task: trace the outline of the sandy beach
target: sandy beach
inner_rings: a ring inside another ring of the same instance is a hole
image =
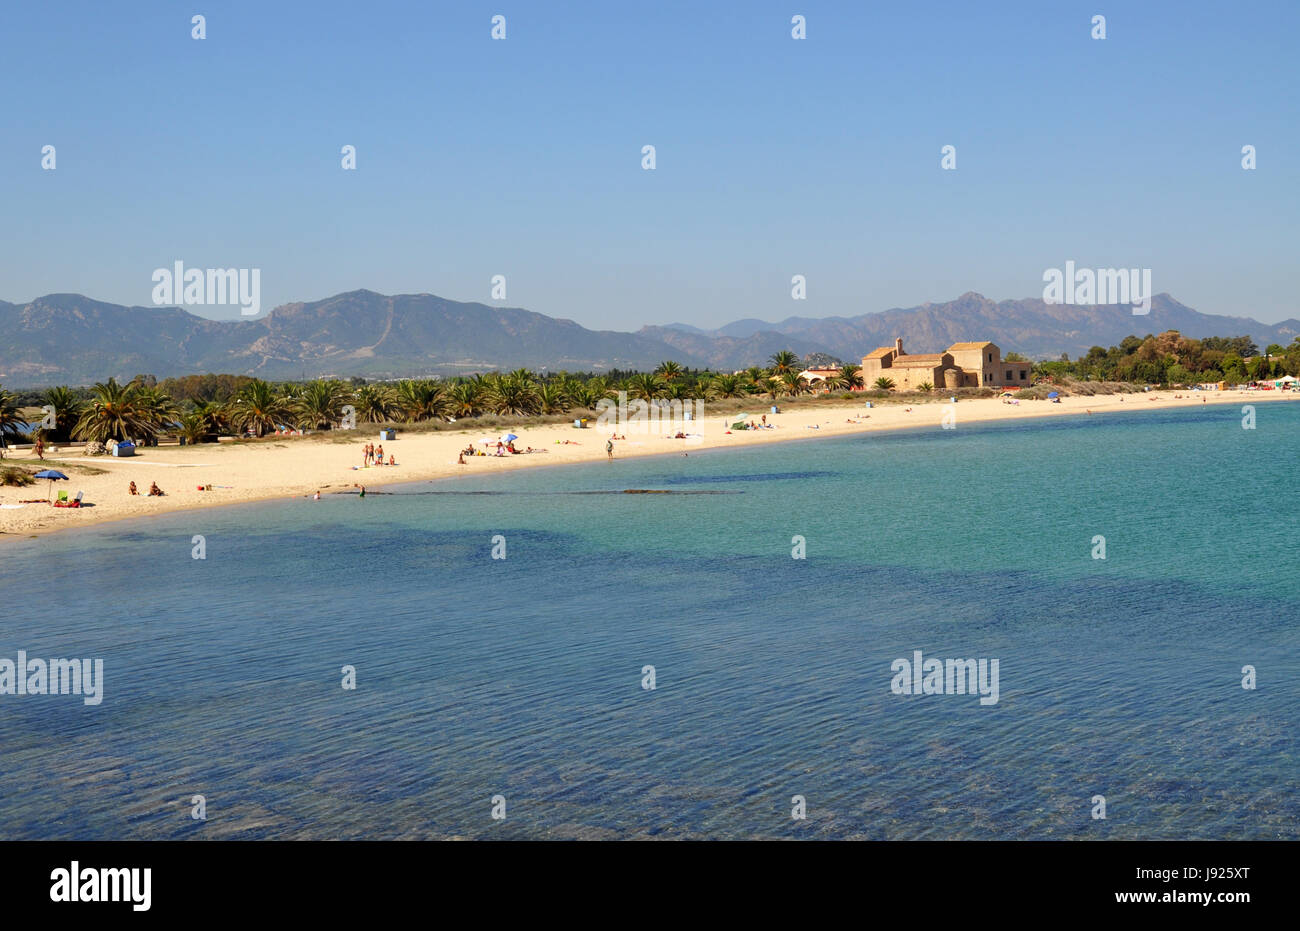
[[[0,486],[0,540],[22,538],[105,522],[250,501],[355,492],[355,485],[373,487],[465,475],[488,475],[516,469],[604,460],[611,430],[592,428],[578,431],[569,423],[515,428],[516,448],[546,451],[508,456],[473,456],[458,464],[458,452],[471,443],[507,432],[504,428],[476,426],[464,430],[421,433],[399,431],[396,440],[382,443],[386,454],[395,456],[398,465],[360,469],[364,444],[377,441],[378,429],[365,424],[355,431],[352,442],[339,442],[337,433],[313,437],[272,437],[257,441],[144,448],[133,458],[83,457],[78,447],[69,455],[47,453],[42,462],[29,449],[8,454],[6,464],[62,470],[70,480],[55,483],[54,495],[65,490],[72,499],[80,491],[87,506],[77,509],[18,502],[51,495],[48,481],[25,487]],[[691,453],[704,450],[870,433],[894,429],[941,426],[946,412],[955,412],[955,428],[968,423],[1139,411],[1214,404],[1238,405],[1300,400],[1300,392],[1152,392],[1137,394],[1062,398],[1060,404],[1036,399],[1009,404],[998,398],[961,400],[956,406],[936,400],[912,404],[890,403],[866,409],[864,401],[837,401],[766,416],[773,429],[730,431],[727,415],[706,413],[687,440],[626,429],[626,439],[615,440],[615,461],[641,456]],[[162,498],[144,495],[154,482],[166,493]],[[755,401],[754,419],[772,403]],[[128,484],[134,480],[141,496],[129,496]]]

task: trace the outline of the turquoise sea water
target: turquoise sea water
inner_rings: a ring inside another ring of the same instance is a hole
[[[72,696],[0,696],[0,838],[774,837],[841,838],[1295,838],[1300,835],[1297,723],[1300,719],[1300,550],[1296,516],[1300,404],[1259,405],[1257,429],[1242,430],[1240,410],[1224,407],[917,431],[408,484],[388,494],[270,502],[140,521],[0,546],[0,586],[11,609],[0,632],[0,656],[103,657],[106,698],[95,708]],[[918,651],[936,658],[999,658],[1000,702],[986,708],[972,695],[895,696],[890,663]],[[208,821],[189,817],[193,794],[206,796]],[[807,821],[791,820],[792,795],[807,798]],[[341,689],[342,665],[357,667],[357,690]],[[191,559],[193,534],[206,536],[206,560]],[[1092,819],[1093,795],[1106,796],[1107,820]],[[1246,664],[1257,668],[1258,689],[1240,687]],[[496,794],[506,797],[505,821],[490,818]],[[643,666],[655,666],[657,688],[642,689]],[[807,559],[791,558],[793,536],[804,537]],[[505,537],[506,559],[491,559],[495,534]],[[1095,535],[1105,536],[1107,559],[1092,559]],[[658,489],[691,494],[624,495],[622,489]]]

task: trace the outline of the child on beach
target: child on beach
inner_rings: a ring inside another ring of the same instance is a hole
[[[612,461],[614,457],[613,454],[614,447],[613,440],[611,439],[607,441],[606,448],[608,460]]]

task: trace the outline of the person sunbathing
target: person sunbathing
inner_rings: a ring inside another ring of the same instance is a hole
[[[396,466],[395,457],[393,454],[390,454],[388,462],[388,466]]]
[[[157,486],[156,482],[153,482],[150,489],[148,493],[149,496],[164,496],[164,492]]]
[[[131,481],[129,485],[129,495],[138,496],[139,494],[135,481]]]

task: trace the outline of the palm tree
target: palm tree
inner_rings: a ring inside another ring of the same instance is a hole
[[[151,440],[156,436],[173,426],[180,414],[179,407],[171,397],[155,385],[146,385],[136,380],[134,403],[140,416],[151,429],[146,434],[147,439]]]
[[[599,401],[604,395],[603,387],[596,378],[585,382],[574,378],[569,378],[562,385],[564,393],[572,405],[579,408],[594,409]]]
[[[569,409],[569,399],[561,384],[548,381],[539,386],[536,391],[537,407],[540,413],[545,414],[563,413]]]
[[[654,374],[658,376],[665,384],[670,384],[683,377],[684,371],[681,365],[673,361],[669,360],[660,363]]]
[[[537,411],[537,385],[530,372],[512,372],[504,375],[497,372],[484,376],[484,410],[505,415],[524,415]]]
[[[648,373],[637,373],[629,378],[627,382],[627,391],[629,396],[635,399],[649,401],[659,396],[663,383],[659,376]]]
[[[486,391],[485,384],[480,375],[470,379],[459,379],[452,384],[448,391],[448,412],[450,416],[458,418],[474,416],[481,412],[483,401]]]
[[[214,401],[206,402],[196,402],[193,406],[192,413],[199,417],[204,429],[198,442],[211,436],[215,436],[231,431],[228,407]],[[182,418],[182,428],[185,422]]]
[[[791,397],[797,396],[806,390],[807,384],[797,371],[787,370],[772,380],[774,385],[778,385]]]
[[[692,398],[699,393],[699,386],[686,379],[680,379],[667,383],[660,395],[670,400],[677,400],[684,401]]]
[[[58,386],[45,391],[43,398],[47,406],[53,408],[54,418],[54,428],[49,431],[51,439],[58,441],[69,439],[76,424],[84,410],[85,404],[68,386]]]
[[[397,409],[396,400],[391,389],[381,385],[363,385],[354,392],[353,403],[356,413],[364,423],[382,423],[392,421]]]
[[[801,366],[799,358],[796,354],[788,350],[783,350],[775,353],[769,359],[770,366],[774,374],[780,376],[790,371],[798,371]]]
[[[537,390],[530,373],[522,370],[507,374],[490,376],[488,380],[487,404],[491,410],[500,415],[525,415],[535,412],[537,408]]]
[[[295,400],[293,409],[300,427],[316,430],[329,429],[342,418],[342,409],[348,395],[348,390],[341,382],[334,380],[315,380],[307,384]]]
[[[230,422],[240,431],[252,431],[258,438],[275,430],[279,423],[287,418],[290,408],[289,402],[277,393],[269,383],[257,379],[244,386],[229,407]]]
[[[194,445],[200,443],[209,435],[209,428],[207,420],[198,410],[193,410],[181,416],[179,423],[179,434],[187,445]]]
[[[737,374],[719,374],[709,382],[709,389],[713,396],[723,399],[746,397],[749,393],[744,378]]]
[[[862,371],[858,365],[847,364],[842,366],[838,377],[840,381],[841,386],[850,390],[863,386]]]
[[[883,376],[877,378],[873,384],[876,389],[887,391],[892,390],[895,386],[895,382],[890,378]]]
[[[917,385],[917,391],[928,393],[934,390],[933,384],[928,382],[923,382]]]
[[[408,422],[418,422],[441,418],[450,406],[443,384],[437,380],[420,380],[405,380],[399,383],[397,390],[397,407]]]
[[[760,367],[755,366],[747,368],[744,372],[744,378],[747,380],[750,390],[755,393],[761,393],[768,390],[767,371]]]
[[[92,398],[78,420],[73,432],[75,438],[102,443],[112,439],[125,440],[132,437],[141,438],[151,438],[157,430],[150,421],[151,411],[137,407],[137,399],[140,389],[138,383],[119,384],[113,377],[106,382],[95,384],[92,388]]]
[[[19,439],[22,435],[22,428],[26,422],[21,418],[14,394],[0,388],[0,458],[4,455],[4,451],[8,447],[8,438]]]

